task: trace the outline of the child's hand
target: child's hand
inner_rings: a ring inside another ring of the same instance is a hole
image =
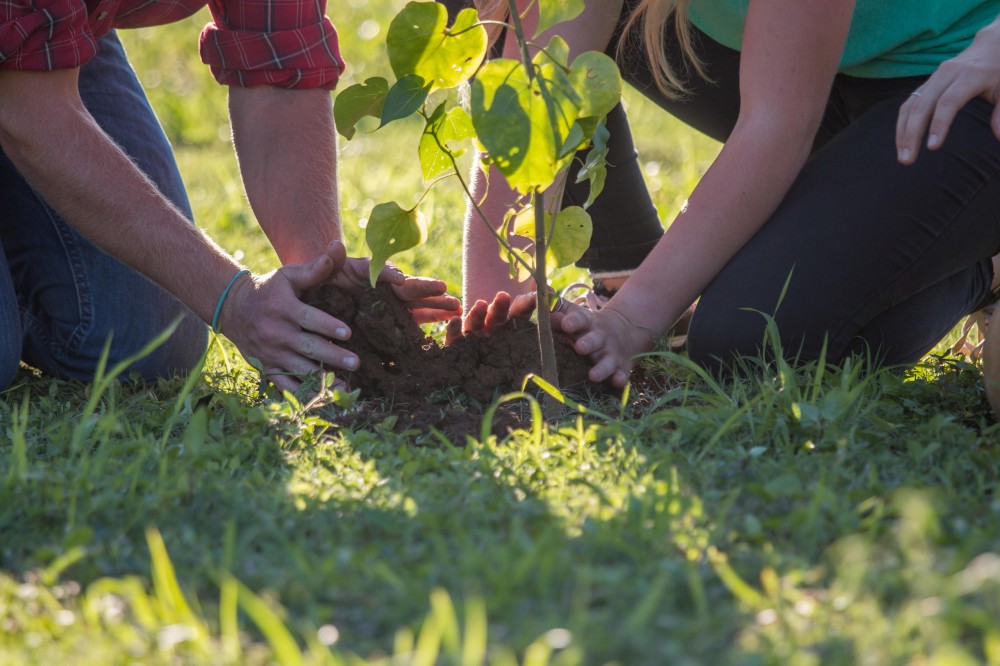
[[[626,384],[636,356],[653,348],[655,337],[647,330],[633,325],[623,314],[607,306],[596,312],[570,304],[564,304],[560,312],[553,312],[553,323],[575,339],[574,348],[576,352],[589,358],[594,363],[588,375],[591,381],[598,383],[608,380],[615,386],[621,388]]]

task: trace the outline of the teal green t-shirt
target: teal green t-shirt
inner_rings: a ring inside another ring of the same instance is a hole
[[[853,76],[869,78],[886,78],[929,75],[944,61],[955,56],[968,46],[979,29],[997,19],[1000,14],[1000,0],[857,0],[850,30],[840,68],[840,72]],[[737,50],[741,48],[743,31],[749,0],[691,0],[690,17],[693,24],[719,43]]]

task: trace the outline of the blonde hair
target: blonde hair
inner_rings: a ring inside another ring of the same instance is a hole
[[[628,18],[618,44],[616,56],[619,62],[623,62],[629,40],[637,40],[641,43],[658,89],[668,98],[674,100],[686,97],[688,76],[692,69],[701,79],[709,80],[704,64],[694,49],[688,11],[691,0],[640,0]],[[501,21],[506,20],[508,12],[507,0],[474,0],[481,19]],[[665,53],[665,28],[671,19],[678,44],[683,55],[683,62],[679,65],[669,61]],[[490,24],[486,26],[490,44],[494,44],[502,29],[500,25]]]
[[[704,64],[694,49],[688,11],[691,0],[640,0],[626,22],[617,49],[617,54],[620,62],[629,40],[639,39],[658,88],[667,98],[676,100],[686,97],[688,76],[692,70],[701,78],[709,80]],[[679,64],[670,62],[665,53],[665,27],[673,19],[674,34],[683,56],[683,62]]]

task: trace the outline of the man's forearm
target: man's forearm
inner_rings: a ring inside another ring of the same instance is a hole
[[[336,163],[336,146],[330,94],[323,90],[287,90],[263,86],[249,88],[230,88],[230,109],[235,145],[248,198],[256,216],[283,264],[303,263],[311,259],[332,241],[341,239]]]
[[[84,108],[76,89],[77,81],[75,69],[40,73],[0,72],[0,145],[21,173],[65,220],[89,240],[173,293],[205,321],[211,320],[217,297],[235,270],[235,262],[182,216],[103,131]]]

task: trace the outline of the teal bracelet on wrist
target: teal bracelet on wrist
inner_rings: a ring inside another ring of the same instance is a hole
[[[251,273],[246,268],[236,273],[222,292],[216,307],[211,324],[211,328],[214,333],[218,333],[218,321],[223,305],[228,294],[238,279],[244,275]]]

